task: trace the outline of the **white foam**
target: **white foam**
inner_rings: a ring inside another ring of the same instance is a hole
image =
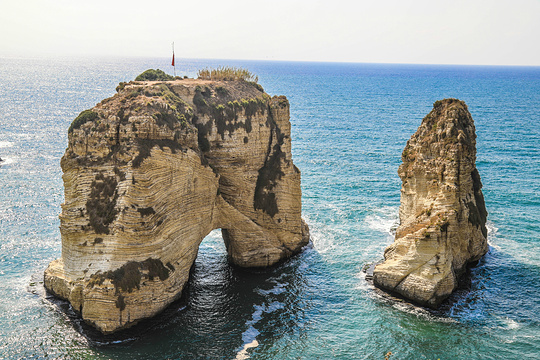
[[[13,143],[9,141],[0,141],[0,148],[5,148],[12,147],[13,145]]]
[[[521,326],[518,322],[514,320],[507,317],[499,317],[499,319],[502,323],[502,324],[501,328],[507,330],[514,330],[520,328]]]
[[[365,221],[367,225],[370,229],[384,233],[392,234],[392,230],[396,227],[399,221],[398,211],[397,208],[391,207],[385,207],[375,210],[374,213],[366,216]]]
[[[507,324],[507,328],[513,330],[521,327],[519,323],[511,319],[508,319],[508,317],[506,322]]]
[[[18,133],[14,135],[22,139],[28,139],[37,138],[37,135],[35,135],[28,133]],[[22,127],[26,127],[28,126],[24,126]]]
[[[372,290],[374,286],[365,279],[366,274],[362,271],[359,272],[354,275],[359,280],[355,283],[354,288],[356,290],[360,290],[365,291]]]
[[[335,238],[334,234],[328,227],[319,225],[315,222],[310,220],[306,215],[305,220],[310,226],[310,235],[314,248],[321,254],[332,251],[336,247],[335,242]]]
[[[242,334],[242,339],[244,343],[243,348],[237,352],[235,360],[244,360],[249,358],[250,356],[247,349],[253,348],[258,346],[259,344],[256,338],[261,333],[253,326],[262,319],[264,313],[270,313],[284,308],[286,305],[278,301],[274,301],[267,305],[264,303],[261,305],[253,305],[254,311],[252,315],[252,319],[246,322],[247,328]],[[277,287],[278,287],[282,284],[278,284]]]
[[[242,339],[244,342],[243,348],[238,352],[235,359],[240,360],[248,359],[250,357],[247,351],[248,349],[259,346],[259,344],[256,338],[260,333],[253,325],[262,319],[262,314],[265,309],[264,305],[260,306],[254,305],[255,311],[253,315],[251,320],[246,323],[248,326],[247,330],[244,331],[242,335]]]
[[[15,159],[8,157],[3,157],[1,162],[0,160],[0,167],[4,165],[8,165],[12,164],[16,162]]]
[[[252,320],[247,323],[248,325],[252,325],[256,323],[260,320],[262,319],[262,315],[264,310],[265,310],[265,306],[263,305],[254,305],[255,311],[252,316]]]
[[[400,311],[411,314],[419,318],[425,319],[430,321],[442,323],[457,323],[458,321],[450,317],[436,316],[432,315],[428,310],[421,307],[416,306],[413,304],[406,302],[393,302],[392,307]]]
[[[494,226],[494,224],[489,221],[485,224],[488,230],[488,242],[489,246],[499,252],[507,254],[514,258],[515,260],[525,264],[536,266],[540,266],[540,253],[537,251],[523,251],[523,245],[520,241],[514,240],[512,236],[506,236],[498,234],[498,228]]]
[[[275,302],[270,303],[267,308],[267,313],[271,313],[277,310],[283,309],[285,306],[284,304],[278,301],[273,301]]]
[[[498,231],[500,229],[496,227],[491,221],[487,221],[486,224],[487,231],[488,235],[488,237],[496,236],[496,235]]]
[[[256,347],[260,344],[258,342],[255,338],[253,341],[244,345],[243,349],[238,352],[235,358],[235,360],[242,360],[249,359],[250,357],[249,353],[247,351],[248,349]]]
[[[267,295],[272,294],[277,295],[282,293],[286,291],[286,286],[289,284],[287,283],[277,283],[273,288],[268,290],[259,289],[255,290],[260,294],[263,295]]]

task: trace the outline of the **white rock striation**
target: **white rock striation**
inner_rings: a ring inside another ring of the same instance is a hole
[[[399,168],[398,173],[402,181],[400,210],[399,208],[400,224],[397,230],[394,243],[386,249],[384,262],[375,267],[373,277],[374,284],[378,287],[401,295],[419,304],[435,308],[457,288],[458,280],[469,266],[478,261],[488,251],[486,223],[487,213],[481,188],[482,184],[476,166],[476,134],[473,120],[464,102],[454,99],[445,99],[434,104],[434,108],[423,120],[417,131],[407,143],[402,155],[402,164]]]
[[[83,112],[73,123],[69,131],[69,145],[61,161],[65,191],[61,216],[62,256],[51,263],[45,272],[45,287],[54,294],[69,301],[85,320],[104,333],[110,333],[130,326],[159,312],[180,296],[187,281],[201,241],[212,229],[221,229],[231,263],[244,267],[266,267],[299,252],[309,239],[309,230],[301,218],[300,172],[292,163],[289,112],[289,103],[285,97],[270,97],[251,83],[239,81],[212,81],[185,79],[165,82],[133,82],[120,86],[116,95]]]

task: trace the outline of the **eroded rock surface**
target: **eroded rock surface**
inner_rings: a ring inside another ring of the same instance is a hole
[[[435,102],[433,109],[423,120],[417,131],[408,142],[402,154],[402,164],[397,171],[402,181],[401,203],[399,211],[400,223],[393,243],[385,250],[385,261],[375,267],[373,277],[374,284],[383,289],[395,292],[422,305],[436,307],[456,289],[459,277],[463,274],[467,266],[479,260],[488,251],[486,223],[487,212],[485,207],[480,176],[475,166],[476,154],[476,134],[473,120],[464,102],[453,98]]]
[[[61,161],[65,191],[65,200],[61,215],[62,257],[51,263],[45,273],[45,286],[52,293],[69,301],[85,320],[104,333],[109,333],[132,325],[141,319],[153,316],[180,296],[202,240],[212,229],[221,229],[231,263],[245,267],[267,267],[298,252],[309,240],[308,228],[301,218],[300,172],[292,163],[288,100],[284,97],[270,97],[253,84],[241,81],[224,82],[186,79],[166,82],[133,82],[119,86],[117,94],[81,114],[69,128],[69,145]]]

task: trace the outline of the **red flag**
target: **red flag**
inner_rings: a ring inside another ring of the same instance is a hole
[[[172,60],[172,64],[170,65],[175,66],[175,62],[174,51],[173,53]]]

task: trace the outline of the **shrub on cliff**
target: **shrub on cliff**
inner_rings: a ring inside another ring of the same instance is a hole
[[[175,77],[167,74],[163,71],[159,69],[153,70],[155,69],[149,69],[138,75],[135,79],[135,81],[168,81],[175,80]]]
[[[95,120],[98,116],[98,114],[91,110],[83,110],[72,123],[67,133],[71,133],[74,129],[77,129],[81,127],[84,123]]]

